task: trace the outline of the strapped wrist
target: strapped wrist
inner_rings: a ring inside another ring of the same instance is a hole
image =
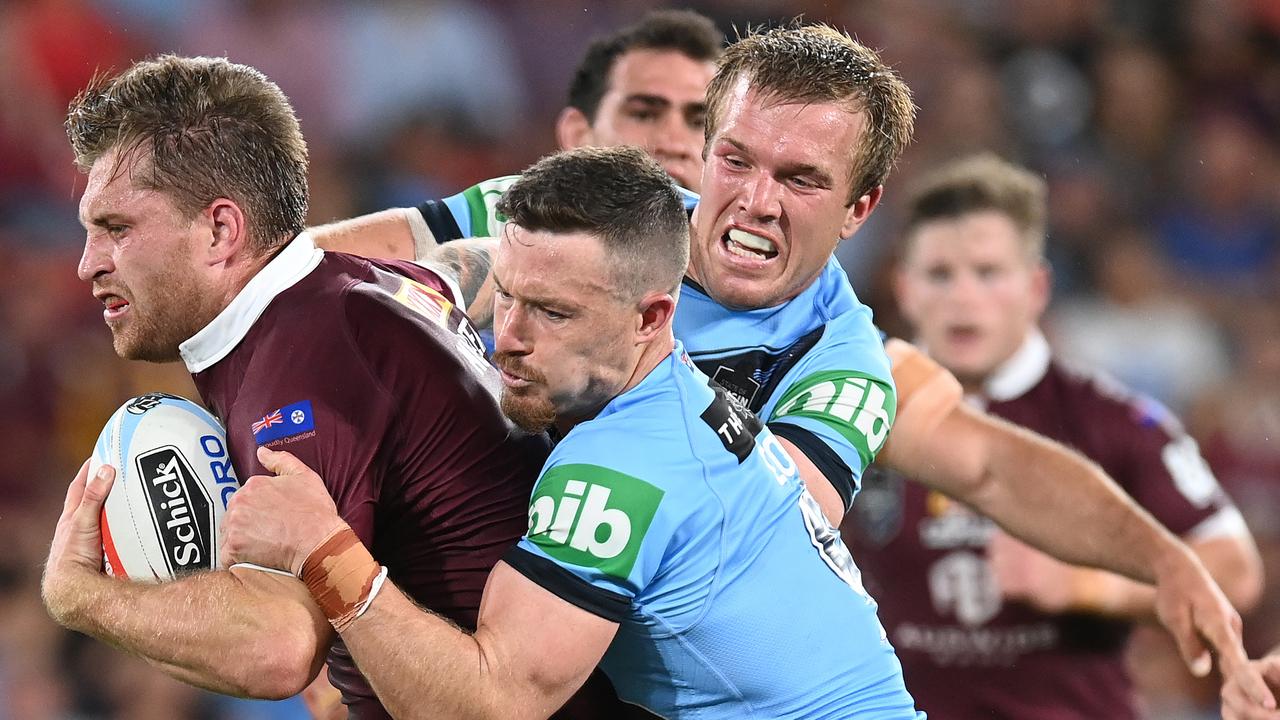
[[[325,616],[339,634],[366,610],[385,580],[387,569],[380,566],[348,525],[343,523],[310,552],[304,561],[299,577],[308,588]]]

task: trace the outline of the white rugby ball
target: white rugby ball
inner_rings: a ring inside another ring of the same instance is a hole
[[[224,427],[213,415],[188,399],[157,392],[130,399],[114,413],[99,436],[90,464],[90,477],[104,463],[116,467],[117,477],[104,505],[100,523],[105,566],[108,574],[140,581],[165,581],[189,572],[217,568],[217,531],[230,497],[241,486],[231,463]]]

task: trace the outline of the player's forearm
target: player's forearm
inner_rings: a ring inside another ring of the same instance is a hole
[[[1254,608],[1261,598],[1264,582],[1262,562],[1251,536],[1246,534],[1224,536],[1188,541],[1190,546],[1236,610],[1244,614]]]
[[[446,619],[420,608],[388,582],[368,611],[343,631],[342,637],[358,666],[389,713],[400,720],[423,718],[504,718],[547,717],[555,708],[542,710],[526,702],[517,702],[507,694],[516,680],[504,674],[501,663],[490,655],[476,637],[461,630]]]
[[[315,227],[309,230],[315,244],[322,249],[375,258],[393,258],[411,260],[415,259],[416,250],[414,233],[406,213],[418,211],[411,209],[395,208]]]
[[[314,674],[328,639],[319,637],[308,611],[285,599],[274,601],[269,597],[247,591],[240,580],[227,571],[203,573],[160,585],[123,581],[101,575],[85,575],[77,585],[78,601],[58,620],[69,627],[144,658],[185,682],[226,694],[267,698],[285,698],[299,691]]]
[[[1075,566],[1067,579],[1072,595],[1071,610],[1091,612],[1119,618],[1142,621],[1154,621],[1156,617],[1156,590],[1152,585],[1137,582],[1104,570]],[[1245,612],[1256,604],[1262,590],[1262,572],[1256,552],[1250,552],[1253,543],[1247,538],[1228,536],[1190,542],[1189,546],[1238,611]]]
[[[1001,436],[988,443],[982,479],[965,500],[1021,540],[1065,562],[1109,570],[1143,583],[1155,582],[1161,567],[1184,560],[1185,547],[1127,495],[1094,463],[1066,447],[1009,424],[1002,424]]]

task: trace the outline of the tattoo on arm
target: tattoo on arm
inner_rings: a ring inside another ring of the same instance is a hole
[[[456,282],[462,293],[461,299],[472,322],[478,328],[492,327],[493,317],[493,287],[491,272],[498,241],[494,238],[471,238],[449,242],[434,249],[429,256],[422,259],[422,263],[449,276]]]

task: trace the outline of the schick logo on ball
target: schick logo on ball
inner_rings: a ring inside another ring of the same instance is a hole
[[[664,494],[662,490],[640,479],[599,466],[587,464],[570,464],[554,467],[541,477],[530,503],[528,538],[551,557],[565,563],[594,568],[620,579],[628,577],[634,565],[644,538]]]
[[[212,564],[212,515],[210,499],[186,460],[175,447],[166,446],[142,454],[136,459],[137,467],[169,571],[174,575],[198,569],[209,569]]]

